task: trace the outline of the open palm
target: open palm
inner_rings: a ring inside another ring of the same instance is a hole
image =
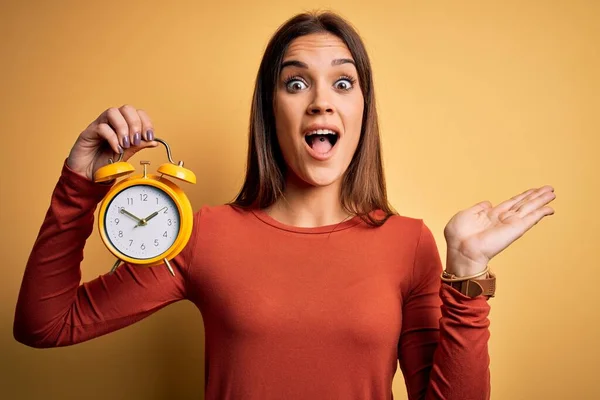
[[[464,264],[474,265],[485,268],[490,259],[506,248],[546,216],[554,213],[553,209],[546,205],[555,199],[554,189],[550,186],[544,186],[536,189],[530,189],[499,204],[495,207],[488,201],[481,202],[468,209],[461,211],[452,217],[444,229],[444,234],[448,248],[448,257]]]

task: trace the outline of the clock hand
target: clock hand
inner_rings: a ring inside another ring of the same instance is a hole
[[[158,215],[163,209],[167,208],[166,206],[160,209],[161,210],[156,211],[145,218],[143,219],[146,223],[151,219]]]
[[[148,216],[140,220],[136,226],[134,226],[134,228],[139,226],[146,225],[149,220],[157,216],[160,212],[161,211],[167,207],[165,206],[159,210],[154,212]]]
[[[120,211],[120,213],[125,214],[133,218],[138,221],[138,224],[145,224],[145,222],[143,220],[129,212],[124,208],[121,208]]]

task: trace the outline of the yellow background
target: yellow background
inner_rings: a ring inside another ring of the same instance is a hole
[[[77,346],[41,351],[19,345],[12,337],[13,312],[23,270],[63,162],[77,135],[104,109],[128,103],[148,111],[156,126],[156,135],[169,141],[175,157],[198,174],[198,184],[184,186],[194,207],[230,201],[243,180],[251,92],[262,51],[277,26],[296,12],[317,8],[333,8],[355,24],[365,41],[373,63],[383,138],[386,171],[391,201],[401,214],[425,219],[435,234],[442,256],[446,255],[442,230],[453,213],[486,199],[495,204],[530,187],[551,184],[556,188],[555,215],[544,220],[492,261],[498,276],[498,295],[492,302],[490,345],[493,399],[600,399],[597,375],[599,369],[598,230],[600,91],[600,1],[296,1],[39,1],[2,1],[0,11],[1,246],[3,255],[0,295],[0,398],[10,399],[200,399],[204,383],[202,318],[191,302],[178,303],[133,326]],[[95,231],[86,248],[83,274],[86,281],[108,271],[113,261]],[[151,159],[154,165],[167,159],[162,146],[132,160]],[[393,382],[396,398],[406,398],[400,373]]]

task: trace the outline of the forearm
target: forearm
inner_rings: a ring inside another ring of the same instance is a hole
[[[440,289],[441,307],[442,315],[440,319],[440,341],[434,357],[431,380],[430,391],[428,397],[437,398],[445,392],[452,393],[451,398],[489,399],[490,394],[489,354],[488,350],[489,332],[489,316],[490,307],[485,296],[480,296],[473,298],[467,296],[446,284],[442,284]],[[488,266],[475,263],[461,256],[449,252],[447,255],[446,272],[454,275],[458,278],[477,275],[485,271]],[[487,273],[472,279],[478,280],[487,278]]]
[[[423,224],[415,256],[415,269],[414,286],[403,307],[403,327],[399,345],[399,359],[407,385],[407,391],[411,400],[435,399],[456,400],[460,399],[487,400],[490,396],[488,343],[489,335],[489,305],[485,297],[469,298],[450,286],[441,284],[442,265],[431,231]],[[460,266],[454,263],[450,268]]]
[[[488,344],[489,338],[489,305],[484,297],[470,298],[446,285],[442,285],[440,295],[442,299],[439,342],[435,352],[430,378],[430,383],[426,399],[490,399],[490,381]]]
[[[93,214],[96,205],[108,188],[98,186],[92,193],[88,192],[82,195],[76,181],[62,175],[52,195],[50,205],[29,257],[24,274],[15,313],[14,334],[17,340],[29,342],[41,337],[45,337],[52,331],[54,326],[64,320],[76,297],[81,278],[80,265],[86,240],[93,230]]]

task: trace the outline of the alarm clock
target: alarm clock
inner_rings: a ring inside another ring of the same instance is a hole
[[[153,139],[165,146],[169,162],[158,167],[157,174],[148,174],[147,169],[150,161],[139,161],[143,168],[143,173],[129,177],[114,184],[102,201],[98,213],[98,228],[102,241],[107,248],[117,259],[110,271],[111,275],[122,262],[148,267],[164,264],[174,277],[174,271],[169,261],[182,251],[191,236],[193,221],[193,209],[187,196],[179,186],[166,177],[174,178],[192,184],[196,183],[196,175],[191,171],[183,167],[183,160],[177,163],[173,161],[169,145],[163,139]],[[94,182],[105,182],[131,174],[135,169],[130,163],[122,161],[122,152],[115,163],[111,158],[108,164],[98,169],[94,175]]]

